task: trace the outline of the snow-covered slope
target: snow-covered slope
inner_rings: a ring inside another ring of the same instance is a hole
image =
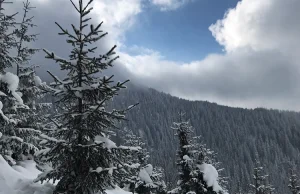
[[[34,161],[30,160],[23,162],[18,165],[17,165],[12,168],[4,159],[0,154],[0,194],[51,194],[53,190],[54,186],[48,183],[43,184],[43,185],[39,183],[33,183],[33,179],[40,173],[35,167],[35,165]]]
[[[0,194],[52,194],[54,187],[52,184],[48,183],[41,184],[39,183],[34,183],[33,181],[37,176],[41,171],[37,170],[35,162],[33,160],[29,160],[21,162],[16,165],[12,167],[7,163],[0,154]],[[129,192],[127,192],[119,188],[115,188],[117,189],[107,191],[107,194],[132,194]]]

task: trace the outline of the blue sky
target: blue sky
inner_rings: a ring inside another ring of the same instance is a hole
[[[166,59],[184,62],[190,62],[190,61],[203,59],[208,53],[222,53],[223,47],[218,44],[212,34],[208,29],[211,24],[215,23],[218,19],[223,18],[225,11],[236,6],[238,0],[197,0],[186,4],[176,10],[166,11],[160,11],[155,7],[147,6],[146,11],[142,12],[137,20],[136,24],[129,30],[125,33],[125,45],[130,47],[135,45],[159,51]]]

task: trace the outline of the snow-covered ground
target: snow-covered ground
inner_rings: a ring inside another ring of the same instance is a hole
[[[54,187],[51,183],[43,183],[45,184],[37,183],[32,182],[37,176],[41,171],[37,170],[35,162],[31,160],[26,160],[28,161],[21,162],[16,165],[12,167],[7,163],[0,154],[0,194],[52,194]],[[115,188],[117,189],[107,191],[107,194],[132,194],[129,192],[127,192],[119,188]]]
[[[51,194],[53,190],[54,186],[48,183],[43,184],[43,185],[39,183],[33,183],[33,179],[37,177],[37,176],[40,172],[36,169],[34,161],[30,160],[21,163],[13,167],[10,166],[4,159],[0,154],[0,194]]]

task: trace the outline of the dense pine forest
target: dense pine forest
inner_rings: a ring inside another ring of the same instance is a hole
[[[186,112],[186,116],[195,128],[195,136],[202,136],[201,141],[217,153],[217,158],[220,163],[220,167],[225,169],[220,174],[224,177],[228,177],[228,189],[234,193],[251,190],[250,184],[253,184],[253,174],[256,162],[258,158],[266,173],[269,174],[270,181],[274,186],[277,193],[284,193],[288,189],[290,169],[299,165],[299,145],[300,114],[296,112],[292,112],[275,110],[269,110],[262,108],[250,109],[234,108],[218,105],[214,103],[189,101],[165,94],[152,89],[147,89],[135,86],[132,86],[117,97],[114,104],[118,107],[128,103],[141,103],[136,107],[136,111],[132,111],[128,113],[128,117],[129,121],[123,123],[122,127],[131,128],[137,134],[144,138],[151,153],[153,163],[163,166],[166,171],[166,181],[173,186],[176,182],[176,177],[174,177],[177,145],[178,143],[173,131],[170,126],[180,110]]]
[[[284,194],[299,194],[300,190],[298,176],[300,161],[300,113],[259,108],[254,109],[234,108],[203,101],[191,101],[178,98],[131,82],[126,78],[120,81],[110,73],[115,61],[119,60],[117,45],[113,45],[106,52],[100,52],[101,41],[109,35],[102,28],[103,22],[94,24],[91,16],[94,0],[69,0],[69,6],[77,15],[77,22],[68,26],[61,25],[59,21],[55,22],[59,36],[63,37],[70,50],[69,55],[64,59],[59,53],[43,48],[33,48],[32,43],[38,39],[39,34],[31,33],[32,28],[39,28],[34,24],[35,18],[31,13],[36,7],[28,0],[23,1],[23,8],[13,13],[8,13],[6,8],[20,2],[0,0],[0,189],[0,194],[127,194],[133,193],[142,194]],[[43,77],[38,76],[37,69],[42,72],[44,68],[34,64],[32,58],[39,52],[44,53],[45,59],[56,65],[60,73],[47,71],[52,80],[45,82]]]

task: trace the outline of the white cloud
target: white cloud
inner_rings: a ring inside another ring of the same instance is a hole
[[[69,0],[31,0],[32,6],[37,7],[28,15],[35,15],[34,21],[37,26],[32,32],[40,34],[37,41],[32,43],[34,47],[43,48],[47,48],[47,49],[55,52],[62,57],[68,57],[71,49],[65,41],[65,37],[56,35],[60,30],[55,24],[56,21],[64,28],[69,29],[70,33],[72,31],[71,24],[78,25],[78,14]],[[94,8],[91,12],[90,18],[92,17],[91,23],[95,25],[104,20],[104,22],[101,28],[104,32],[108,32],[109,35],[99,41],[98,50],[99,53],[107,52],[113,45],[117,44],[119,50],[123,45],[126,32],[129,29],[135,24],[137,16],[142,12],[143,0],[94,0],[92,5]],[[43,67],[38,70],[43,77],[48,76],[44,69],[52,71],[60,74],[58,65],[53,65],[50,60],[45,60],[43,51],[34,56],[34,63],[39,64]],[[16,0],[12,6],[7,5],[6,8],[8,12],[13,13],[17,11],[21,12],[22,10],[23,0]],[[74,0],[75,4],[77,4],[79,0]]]
[[[142,6],[143,0],[95,0],[92,4],[93,9],[91,13],[93,19],[93,23],[103,22],[103,29],[109,33],[109,39],[113,42],[120,44],[124,38],[124,33],[133,25],[138,14],[142,12]],[[68,0],[61,2],[61,0],[31,0],[32,5],[37,7],[37,11],[33,13],[38,17],[46,18],[47,16],[47,21],[52,18],[59,23],[64,23],[64,19],[72,20],[65,17],[72,17],[76,21],[77,17],[74,17],[77,13]],[[17,0],[16,5],[20,8],[22,0]],[[88,0],[87,0],[82,1],[87,4]],[[59,10],[69,10],[67,11],[57,11]],[[43,10],[44,12],[39,12],[39,10]],[[77,5],[77,1],[73,1]],[[16,7],[15,5],[12,7]]]
[[[151,3],[156,6],[160,8],[161,11],[166,11],[173,10],[177,9],[185,4],[190,1],[192,0],[150,0]]]
[[[300,38],[298,38],[300,27],[298,19],[300,16],[299,7],[300,9],[300,1],[294,0],[285,1],[279,0],[241,0],[234,9],[229,9],[222,20],[217,21],[217,23],[211,26],[210,29],[218,42],[225,47],[226,50],[230,52],[246,47],[256,50],[279,49],[285,52],[290,52],[296,49],[299,51]]]
[[[225,47],[226,52],[223,54],[213,54],[209,55],[203,60],[183,64],[176,62],[165,60],[159,53],[147,54],[141,54],[137,56],[132,56],[123,53],[121,59],[130,73],[131,79],[143,84],[172,94],[177,96],[195,100],[207,100],[233,106],[251,107],[253,108],[258,106],[272,108],[300,110],[299,97],[300,99],[300,67],[299,63],[300,41],[298,34],[300,31],[300,23],[297,21],[300,16],[300,1],[264,0],[241,0],[234,9],[229,10],[225,15],[223,19],[210,27],[210,29],[218,42]]]
[[[223,55],[215,54],[209,55],[203,60],[182,64],[175,62],[165,60],[158,54],[131,56],[123,53],[120,59],[129,71],[130,78],[134,81],[153,88],[170,93],[173,95],[194,100],[207,100],[232,106],[253,107],[259,106],[286,109],[300,109],[300,104],[296,105],[300,96],[300,89],[299,84],[300,80],[298,75],[299,69],[296,62],[292,61],[287,57],[278,52],[270,51],[262,52],[237,52]]]
[[[110,38],[117,40],[120,44],[120,40],[125,37],[123,37],[125,31],[129,29],[135,22],[135,20],[138,14],[142,12],[142,0],[103,0],[99,1],[95,1],[94,5],[93,6],[95,10],[94,11],[95,15],[99,22],[103,21],[107,30],[110,34]]]

